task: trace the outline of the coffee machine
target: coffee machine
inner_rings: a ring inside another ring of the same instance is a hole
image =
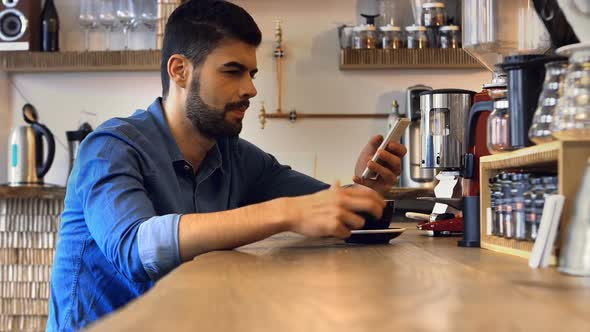
[[[70,131],[66,131],[66,135],[68,143],[69,163],[68,174],[70,174],[73,168],[75,159],[76,159],[78,150],[81,143],[93,130],[92,126],[89,123],[85,122],[79,126],[78,130]]]
[[[406,130],[402,139],[402,144],[406,146],[407,150],[406,154],[402,159],[402,173],[400,177],[400,183],[402,187],[409,188],[426,188],[431,189],[435,187],[434,169],[420,168],[421,154],[421,125],[422,115],[420,109],[420,93],[432,90],[432,88],[424,85],[416,85],[408,88],[406,94],[406,109],[403,115],[408,118],[411,122]]]

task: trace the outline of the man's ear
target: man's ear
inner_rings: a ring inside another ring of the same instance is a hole
[[[168,72],[169,78],[170,76],[170,81],[175,83],[181,88],[187,88],[189,82],[190,76],[190,72],[192,65],[188,59],[182,55],[178,54],[173,54],[168,60],[167,66]]]

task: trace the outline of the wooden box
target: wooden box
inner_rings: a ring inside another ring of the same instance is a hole
[[[480,161],[480,193],[481,197],[480,206],[480,223],[481,247],[486,249],[518,256],[529,259],[534,242],[517,240],[488,235],[488,229],[487,210],[490,206],[490,191],[488,185],[488,180],[503,170],[546,170],[556,171],[558,175],[558,192],[566,197],[565,203],[560,222],[559,234],[552,257],[552,264],[555,264],[556,250],[567,232],[567,228],[574,211],[577,192],[590,155],[590,140],[583,141],[557,141],[534,146],[506,153],[482,157]]]

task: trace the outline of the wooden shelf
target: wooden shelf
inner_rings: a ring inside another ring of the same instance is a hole
[[[140,50],[138,51],[87,51],[57,52],[53,53],[45,52],[0,52],[0,71],[12,73],[41,72],[96,72],[127,71],[156,71],[160,69],[161,55],[160,50]],[[364,50],[342,49],[340,57],[340,69],[344,70],[359,69],[439,69],[464,68],[480,69],[484,68],[479,62],[462,49],[402,49],[394,50],[380,49]]]
[[[161,50],[140,50],[138,51],[101,51],[67,52],[0,52],[0,71],[12,73],[35,72],[98,72],[121,71],[156,71],[160,69],[161,54]]]
[[[450,69],[454,68],[469,69],[484,69],[485,67],[463,49],[436,49],[431,49],[341,49],[340,56],[340,70],[370,69]]]
[[[487,210],[491,203],[491,197],[488,185],[488,180],[503,170],[519,169],[549,171],[555,171],[558,176],[558,192],[566,197],[565,203],[560,222],[560,236],[554,249],[559,247],[567,231],[570,220],[573,216],[575,200],[590,153],[590,139],[581,141],[556,141],[525,148],[511,152],[481,157],[480,162],[480,225],[481,247],[486,249],[509,254],[525,258],[529,258],[534,242],[521,241],[488,235]],[[553,264],[556,257],[552,257]]]
[[[63,199],[65,196],[66,190],[64,187],[56,186],[23,186],[15,187],[4,185],[0,185],[0,199],[23,198],[55,199]]]

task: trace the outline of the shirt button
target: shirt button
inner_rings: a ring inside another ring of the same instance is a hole
[[[184,168],[187,172],[188,171],[190,170],[190,166],[189,165],[185,165]]]

